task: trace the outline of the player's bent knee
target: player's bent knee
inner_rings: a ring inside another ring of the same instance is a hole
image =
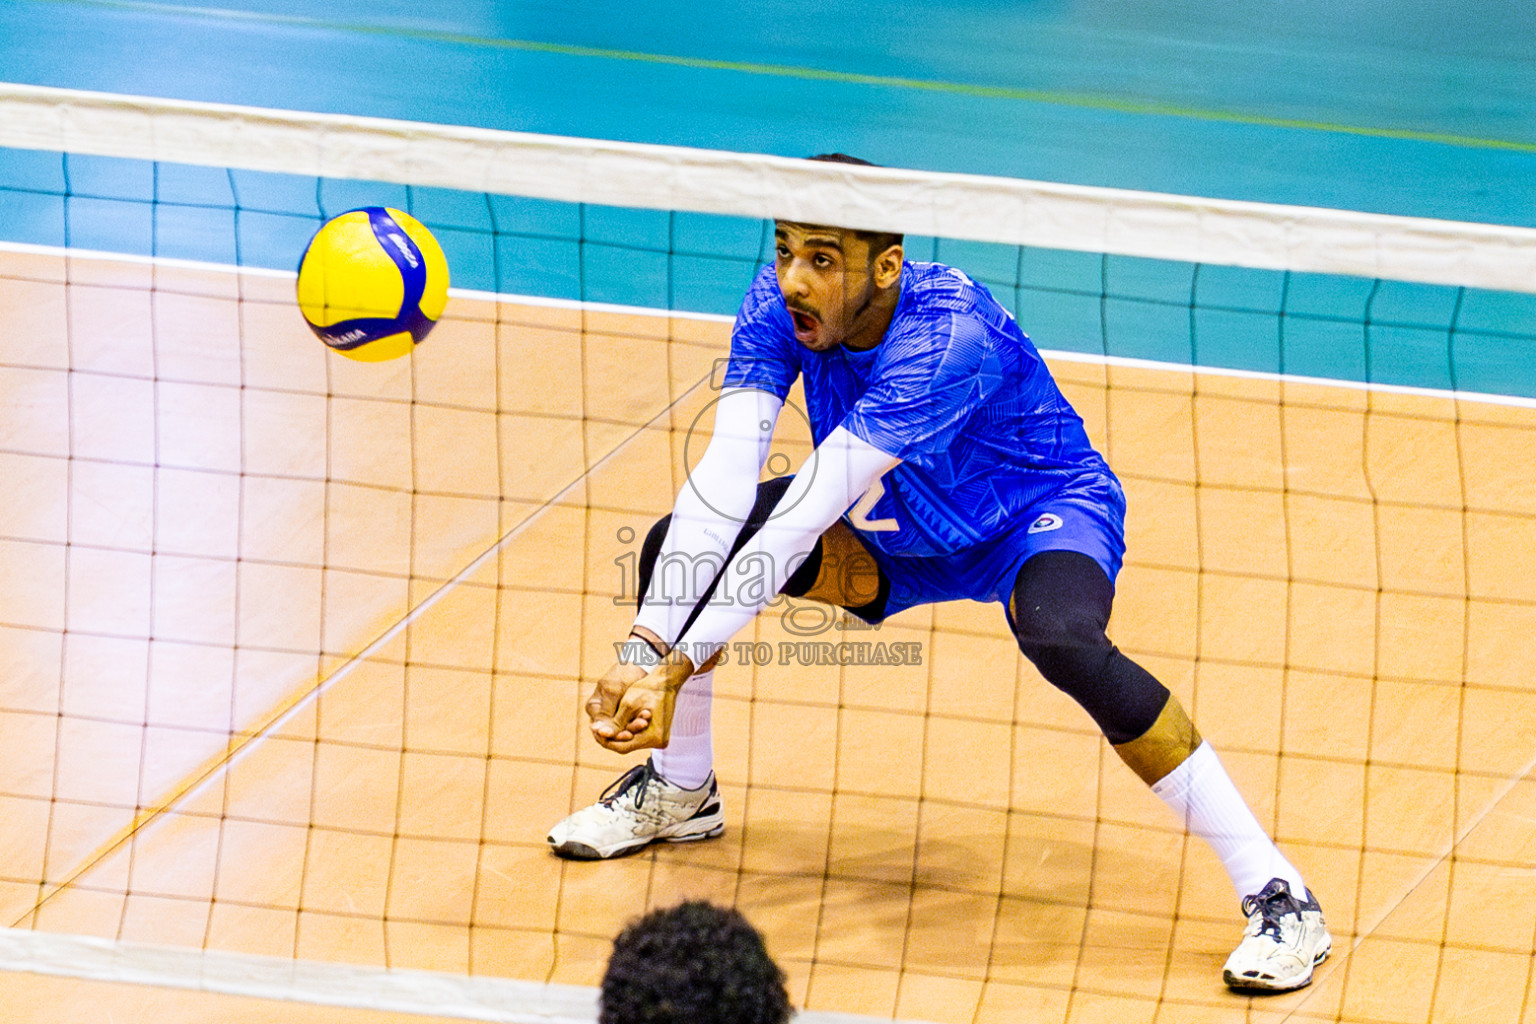
[[[1115,648],[1105,633],[1114,591],[1103,571],[1090,557],[1073,552],[1045,552],[1027,560],[1016,581],[1010,616],[1018,646],[1050,683],[1069,695],[1087,711],[1112,744],[1125,743],[1147,733],[1165,707],[1170,693],[1158,680]]]
[[[1042,659],[1091,659],[1104,656],[1111,647],[1103,626],[1092,614],[1073,609],[1048,608],[1037,606],[1015,615],[1014,634],[1020,648],[1033,662]]]
[[[1105,633],[1113,600],[1113,587],[1093,559],[1075,552],[1051,551],[1032,556],[1018,572],[1010,605],[1013,631],[1022,652],[1039,666],[1043,660],[1071,665],[1081,663],[1082,670],[1091,670],[1113,649]]]
[[[1036,666],[1046,680],[1079,703],[1112,744],[1122,744],[1141,737],[1153,726],[1171,694],[1157,679],[1106,641],[1103,647],[1088,649],[1072,645],[1049,645],[1031,648],[1021,642],[1020,647]]]

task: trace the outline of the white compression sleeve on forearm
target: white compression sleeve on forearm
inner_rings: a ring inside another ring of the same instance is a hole
[[[755,502],[758,476],[765,461],[782,401],[769,393],[754,389],[726,389],[716,404],[714,430],[704,454],[690,474],[676,500],[669,528],[654,566],[649,588],[633,624],[649,629],[670,646],[675,643],[717,569],[721,567]]]
[[[762,580],[764,585],[752,587],[753,599],[737,593],[732,601],[710,601],[686,633],[687,655],[698,662],[706,649],[723,645],[775,598],[802,556],[811,551],[818,538],[874,483],[901,460],[877,449],[839,426],[821,444],[797,474],[778,505],[778,510],[738,553],[727,568],[722,588],[747,580]]]

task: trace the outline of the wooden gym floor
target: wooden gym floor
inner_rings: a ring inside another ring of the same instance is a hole
[[[0,924],[198,949],[594,985],[614,931],[648,906],[699,896],[737,904],[763,929],[803,1007],[938,1022],[1239,1021],[1536,1023],[1532,992],[1536,791],[1536,576],[1536,409],[1428,396],[1060,360],[1053,368],[1130,493],[1129,551],[1112,634],[1185,699],[1260,816],[1314,884],[1335,936],[1335,954],[1306,992],[1250,1001],[1225,991],[1218,974],[1241,923],[1225,874],[1111,753],[1076,706],[1043,683],[1012,646],[997,608],[959,604],[909,611],[877,631],[825,633],[818,641],[921,644],[920,667],[782,665],[777,644],[795,638],[773,614],[754,627],[776,658],[718,672],[714,736],[730,825],[723,839],[594,865],[562,862],[545,851],[547,825],[595,796],[627,764],[585,738],[581,680],[605,668],[630,613],[617,601],[626,558],[680,485],[691,430],[707,433],[711,366],[725,352],[725,323],[454,298],[447,319],[409,361],[365,366],[325,354],[291,308],[291,278],[5,251],[0,261],[0,783]],[[407,1017],[4,973],[0,997],[14,1020],[260,1021],[403,1020]],[[792,429],[781,450],[798,465],[806,440]]]

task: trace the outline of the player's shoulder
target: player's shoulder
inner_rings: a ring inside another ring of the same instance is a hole
[[[995,300],[988,290],[960,269],[943,264],[909,261],[904,267],[903,292],[895,318],[898,333],[917,343],[949,342],[962,339],[978,344],[1012,344],[1024,339],[1011,314]]]
[[[908,261],[904,266],[904,298],[910,299],[916,310],[941,309],[952,311],[978,310],[996,304],[989,292],[959,268],[936,262]]]

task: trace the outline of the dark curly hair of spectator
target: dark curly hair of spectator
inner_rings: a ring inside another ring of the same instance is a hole
[[[671,908],[654,910],[629,925],[617,938],[601,987],[600,1024],[786,1024],[791,1014],[783,972],[770,957],[758,932],[737,910],[720,908],[703,901],[690,901]]]

